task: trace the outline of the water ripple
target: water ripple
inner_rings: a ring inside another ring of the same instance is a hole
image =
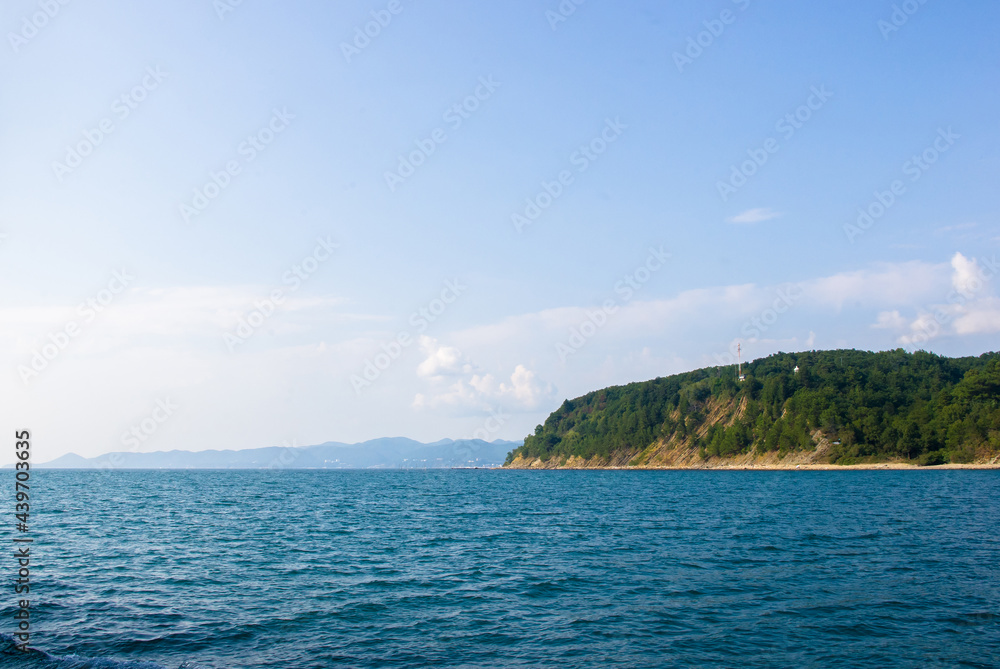
[[[0,666],[29,669],[205,669],[275,667],[776,667],[998,667],[1000,643],[1000,541],[996,534],[1000,489],[998,472],[523,472],[459,471],[318,471],[38,472],[33,508],[32,644],[46,652],[18,653],[10,636],[0,636]],[[0,619],[11,621],[16,601],[0,598]]]

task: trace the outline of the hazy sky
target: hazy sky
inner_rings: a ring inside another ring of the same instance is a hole
[[[0,9],[5,44],[1,48],[0,252],[3,428],[33,430],[38,462],[72,452],[228,448],[363,440],[380,436],[522,438],[564,399],[603,387],[728,362],[740,341],[746,358],[811,348],[922,349],[965,356],[995,349],[1000,326],[997,184],[1000,162],[1000,5],[985,0],[844,2],[519,0],[487,3],[400,0],[338,3],[255,0],[174,0],[156,3],[7,0]]]

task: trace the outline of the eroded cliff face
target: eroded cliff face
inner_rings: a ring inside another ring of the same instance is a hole
[[[586,459],[576,456],[565,458],[551,458],[548,462],[537,459],[516,458],[505,467],[513,469],[673,469],[678,468],[695,469],[740,468],[792,468],[803,465],[827,465],[826,449],[819,445],[815,450],[786,453],[783,458],[776,452],[761,454],[753,452],[730,457],[717,457],[701,458],[697,449],[688,447],[672,448],[667,444],[658,443],[645,450],[638,456],[631,456],[627,453],[616,454],[608,458],[597,457]]]

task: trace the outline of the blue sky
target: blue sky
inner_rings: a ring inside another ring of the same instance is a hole
[[[0,386],[6,428],[35,430],[39,461],[70,452],[228,448],[359,440],[383,436],[521,438],[565,399],[602,387],[727,362],[738,341],[750,359],[780,350],[921,348],[952,356],[995,350],[1000,324],[995,258],[1000,242],[995,198],[1000,114],[1000,8],[989,2],[654,2],[348,3],[186,0],[157,4],[10,1],[0,11],[3,91],[0,168],[0,327],[6,368]],[[858,228],[859,209],[877,215]],[[400,173],[401,158],[421,164]]]

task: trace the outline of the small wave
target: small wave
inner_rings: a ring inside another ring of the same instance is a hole
[[[7,659],[16,658],[22,661],[12,666],[34,669],[169,669],[163,665],[152,662],[124,660],[100,657],[94,658],[72,654],[61,656],[52,655],[42,650],[29,647],[27,651],[18,650],[14,637],[8,634],[0,634],[0,657]],[[177,669],[198,669],[196,665],[186,662]]]
[[[962,613],[955,616],[940,618],[938,622],[961,626],[973,626],[986,625],[1000,623],[1000,614],[996,614],[988,611],[968,613]]]

